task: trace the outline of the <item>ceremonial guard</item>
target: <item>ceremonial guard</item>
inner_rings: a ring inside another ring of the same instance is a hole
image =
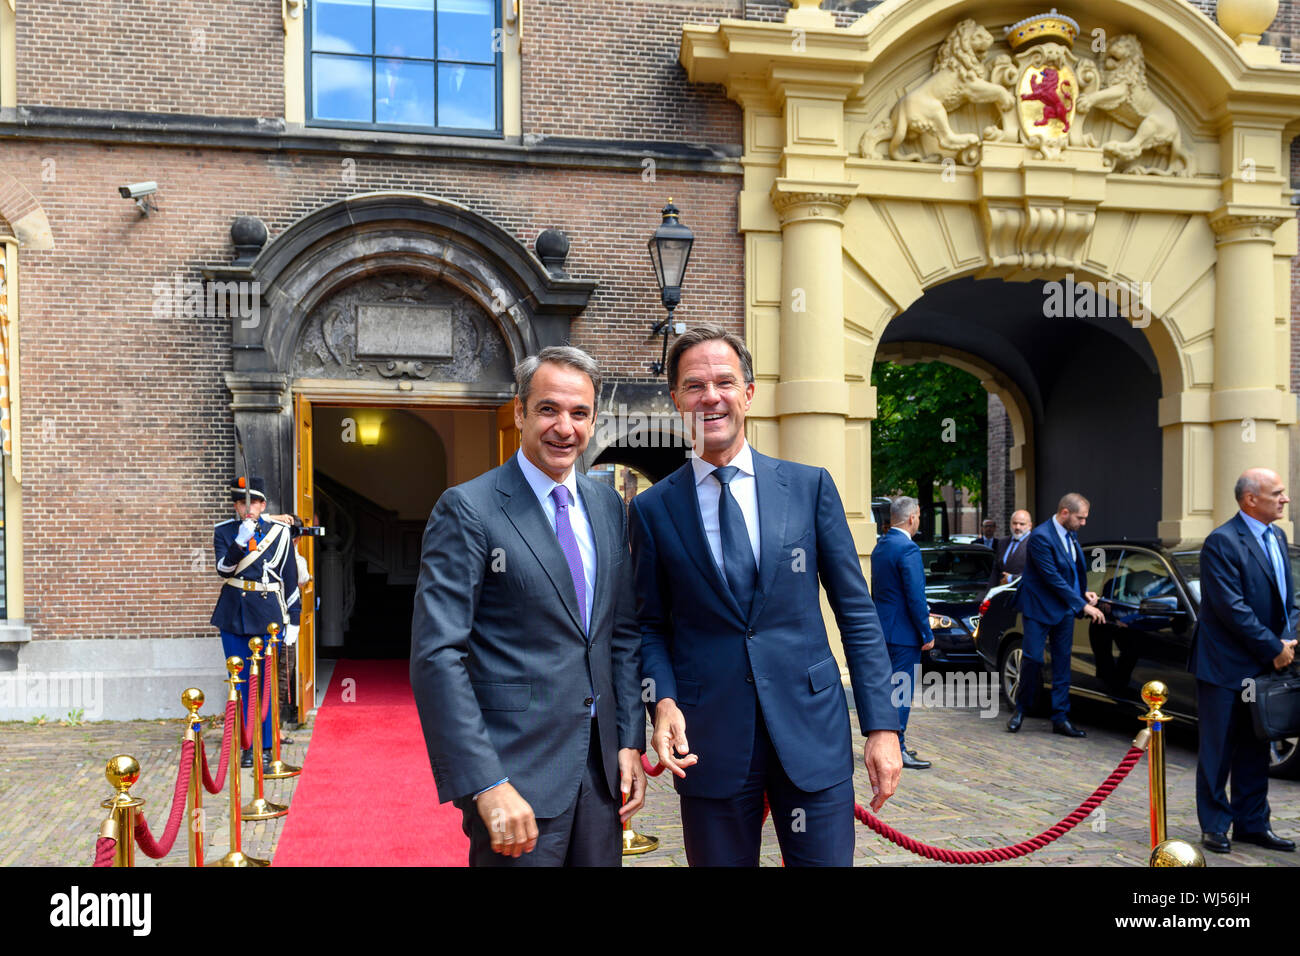
[[[293,543],[293,526],[262,515],[267,503],[264,481],[256,476],[246,483],[242,475],[231,482],[229,490],[236,517],[217,524],[213,532],[217,571],[225,580],[210,622],[219,629],[225,655],[249,659],[249,639],[267,636],[267,625],[277,623],[285,635],[289,625],[297,625],[301,606],[298,596],[298,570]],[[269,761],[272,729],[269,712],[262,728],[263,762]],[[243,702],[245,723],[249,720],[248,703],[251,692],[245,684]],[[244,751],[241,766],[252,767],[252,751]]]

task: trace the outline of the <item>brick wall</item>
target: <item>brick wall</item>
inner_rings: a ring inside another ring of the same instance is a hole
[[[279,0],[170,0],[22,0],[17,9],[18,102],[23,105],[177,113],[272,117],[284,114],[283,39]]]
[[[741,0],[683,1],[668,3],[611,3],[607,0],[530,0],[525,15],[523,56],[523,107],[525,132],[554,136],[722,144],[741,143],[741,110],[728,100],[721,87],[690,84],[678,59],[683,23],[710,25],[725,17],[741,17]]]

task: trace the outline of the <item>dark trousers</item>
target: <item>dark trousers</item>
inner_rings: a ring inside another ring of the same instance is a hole
[[[1033,707],[1041,681],[1045,647],[1050,646],[1052,660],[1051,699],[1053,724],[1068,720],[1069,710],[1070,670],[1074,619],[1070,615],[1053,624],[1048,624],[1025,616],[1021,678],[1016,710],[1022,713]]]
[[[248,727],[249,704],[251,693],[249,683],[251,672],[249,641],[254,635],[237,635],[224,631],[220,631],[225,657],[236,656],[245,661],[245,666],[239,676],[244,681],[241,685],[243,725]],[[266,719],[262,723],[262,749],[271,749],[273,740],[272,735],[270,711],[268,706]],[[258,691],[260,708],[263,687],[259,686]],[[264,658],[260,666],[264,668],[267,662]]]
[[[905,749],[905,734],[911,708],[912,696],[916,689],[916,667],[921,661],[921,650],[919,645],[905,645],[887,644],[893,673],[907,675],[904,683],[895,685],[908,692],[899,704],[898,715],[900,726],[899,741],[901,749]]]
[[[469,866],[477,867],[620,867],[622,857],[621,825],[618,815],[619,806],[609,792],[600,754],[596,720],[591,720],[591,743],[581,782],[574,800],[562,814],[553,818],[537,820],[539,835],[534,851],[512,858],[492,851],[490,834],[472,797],[455,801],[463,815],[462,828],[470,840]],[[529,795],[520,793],[526,801]]]
[[[684,844],[689,866],[757,867],[759,863],[764,803],[766,793],[785,866],[852,866],[856,822],[853,811],[854,795],[852,778],[822,791],[809,792],[798,789],[784,773],[760,713],[757,718],[749,774],[739,794],[723,799],[680,796]]]
[[[1197,680],[1199,739],[1196,785],[1198,819],[1203,832],[1226,833],[1230,822],[1237,833],[1262,831],[1270,827],[1270,810],[1267,798],[1269,757],[1269,742],[1256,739],[1247,704],[1242,700],[1240,690],[1225,688]],[[1230,779],[1232,791],[1230,799],[1226,792]]]

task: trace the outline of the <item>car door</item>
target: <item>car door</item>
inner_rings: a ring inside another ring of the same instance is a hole
[[[1156,551],[1140,548],[1126,548],[1119,558],[1103,610],[1108,623],[1091,627],[1089,633],[1100,684],[1110,697],[1140,703],[1140,690],[1147,681],[1161,680],[1170,688],[1170,709],[1185,713],[1194,705],[1194,680],[1186,668],[1194,616],[1170,568]]]
[[[1096,627],[1085,616],[1075,620],[1072,650],[1072,687],[1095,694],[1107,694],[1105,686],[1099,675],[1095,651],[1096,642],[1091,637],[1092,629]],[[1095,545],[1083,547],[1084,558],[1087,569],[1087,590],[1095,592],[1104,599],[1108,597],[1122,552],[1121,548]]]

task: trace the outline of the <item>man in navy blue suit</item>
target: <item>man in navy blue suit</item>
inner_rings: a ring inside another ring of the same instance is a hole
[[[852,865],[855,832],[851,726],[838,664],[830,648],[819,605],[819,582],[824,585],[841,633],[861,728],[876,811],[894,793],[901,770],[897,712],[891,703],[889,656],[838,492],[826,469],[770,458],[754,451],[745,440],[744,419],[755,391],[752,360],[741,338],[714,327],[690,329],[676,340],[666,362],[671,395],[691,434],[696,457],[633,500],[629,520],[635,566],[644,694],[654,711],[653,747],[677,779],[686,853],[690,865],[757,866],[766,793],[786,865]]]
[[[1270,525],[1281,517],[1289,499],[1276,472],[1254,467],[1240,477],[1233,488],[1240,512],[1208,536],[1200,552],[1200,613],[1191,646],[1189,669],[1197,678],[1199,741],[1197,780],[1197,809],[1204,847],[1214,852],[1229,853],[1228,823],[1233,825],[1233,839],[1274,849],[1293,852],[1295,843],[1271,831],[1268,789],[1269,743],[1256,739],[1246,699],[1255,678],[1292,663],[1295,644],[1296,599],[1285,534]],[[1231,799],[1225,790],[1231,777]]]
[[[899,741],[903,768],[928,769],[931,762],[920,759],[913,750],[906,748],[905,737],[912,695],[919,672],[922,652],[933,647],[935,640],[929,624],[929,607],[926,599],[924,570],[920,548],[911,540],[920,524],[919,504],[915,498],[900,496],[892,499],[890,513],[891,527],[878,541],[872,553],[871,568],[871,590],[885,637],[893,671],[894,693],[903,697],[897,700],[900,726]]]
[[[1032,707],[1041,681],[1045,648],[1050,646],[1052,661],[1052,719],[1054,732],[1071,738],[1087,736],[1069,721],[1070,669],[1074,618],[1085,616],[1097,623],[1104,623],[1105,617],[1097,607],[1098,595],[1086,589],[1086,569],[1076,532],[1086,524],[1090,508],[1088,500],[1078,493],[1068,493],[1060,499],[1057,514],[1034,529],[1029,536],[1028,553],[1017,596],[1024,623],[1022,663],[1016,706],[1006,728],[1014,734],[1021,728],[1024,712]]]

